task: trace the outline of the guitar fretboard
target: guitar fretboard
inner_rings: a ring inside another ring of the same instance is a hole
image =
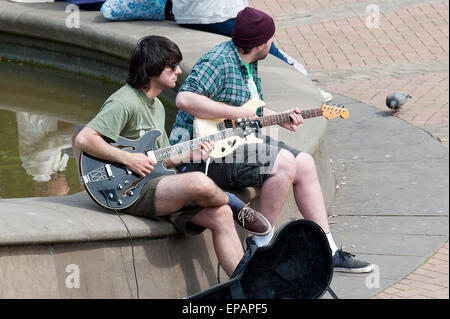
[[[288,113],[283,113],[265,116],[258,118],[262,126],[269,126],[287,122],[291,122],[290,114],[294,114],[294,112],[290,112]],[[322,109],[320,108],[315,108],[317,109],[313,109],[302,111],[301,112],[301,116],[305,119],[320,116],[322,115]]]
[[[158,162],[169,157],[193,150],[201,148],[201,143],[207,141],[211,141],[215,142],[226,138],[232,136],[236,135],[235,129],[231,128],[231,129],[222,130],[217,133],[207,136],[197,138],[184,142],[171,146],[163,148],[156,150],[154,150],[154,154]]]

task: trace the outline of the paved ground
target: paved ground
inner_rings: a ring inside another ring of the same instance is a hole
[[[333,93],[348,97],[374,107],[384,112],[388,110],[384,103],[386,95],[393,92],[403,92],[413,96],[401,110],[399,117],[423,130],[448,149],[449,123],[449,0],[380,0],[376,1],[338,0],[250,0],[249,4],[272,15],[276,21],[277,29],[275,41],[279,47],[305,65],[311,78],[322,88]],[[449,298],[448,241],[421,266],[407,276],[373,297],[378,299],[393,298]]]

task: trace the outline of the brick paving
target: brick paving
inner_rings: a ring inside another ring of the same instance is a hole
[[[389,115],[389,110],[384,103],[386,95],[393,92],[407,93],[414,97],[403,106],[398,117],[426,131],[448,149],[449,120],[449,0],[380,0],[376,1],[338,0],[250,0],[249,5],[269,13],[274,17],[277,27],[275,44],[305,66],[311,79],[320,87],[330,92],[350,97],[377,108]],[[392,285],[373,298],[379,299],[414,298],[449,299],[448,241],[419,268],[398,282]],[[376,4],[379,9],[379,19],[375,20],[368,17],[366,6]]]
[[[376,296],[372,299],[399,299],[403,298],[414,299],[449,299],[449,267],[448,262],[449,244],[447,242],[432,256],[421,266],[403,279],[392,285]]]

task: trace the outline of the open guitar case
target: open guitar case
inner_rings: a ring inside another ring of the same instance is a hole
[[[329,286],[332,280],[333,270],[331,251],[325,234],[319,226],[312,221],[298,219],[286,223],[276,232],[269,245],[262,247],[257,247],[251,236],[246,239],[247,249],[242,259],[236,268],[229,281],[215,286],[191,296],[187,299],[317,299],[322,297],[327,290],[333,298],[338,299]]]

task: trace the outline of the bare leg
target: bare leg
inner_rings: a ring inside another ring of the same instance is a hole
[[[299,209],[305,219],[313,221],[321,226],[325,233],[330,232],[326,209],[314,161],[311,155],[301,152],[295,159],[296,174],[293,183],[294,196]]]
[[[199,206],[206,207],[215,207],[227,204],[228,198],[224,192],[208,177],[202,173],[198,172],[189,173],[167,176],[160,181],[157,187],[155,197],[155,202],[156,214],[159,216],[170,214],[179,210],[188,202],[194,200]]]
[[[243,256],[243,249],[239,238],[235,228],[233,216],[231,209],[227,204],[228,198],[224,192],[209,178],[202,173],[196,172],[168,176],[162,179],[157,186],[155,196],[155,201],[156,215],[161,216],[170,214],[180,210],[187,202],[194,200],[199,206],[206,207],[190,219],[190,222],[210,229],[212,233],[214,248],[219,262],[229,277]]]
[[[279,153],[276,160],[271,176],[266,180],[261,188],[260,203],[261,210],[260,211],[269,221],[273,227],[285,201],[295,176],[295,160],[293,155],[289,152],[283,149]]]
[[[233,217],[231,209],[228,205],[218,207],[206,208],[202,210],[192,218],[189,221],[193,223],[210,229],[212,233],[214,248],[219,262],[229,277],[231,275],[242,258],[244,252],[235,228]]]
[[[260,204],[261,202],[261,213],[274,225],[277,218],[287,197],[290,188],[292,184],[295,199],[298,208],[305,219],[313,221],[319,225],[326,233],[330,231],[328,221],[327,215],[320,184],[318,178],[314,161],[310,155],[304,152],[300,153],[295,159],[291,153],[285,150],[281,150],[277,158],[271,177],[265,181],[261,189]]]

